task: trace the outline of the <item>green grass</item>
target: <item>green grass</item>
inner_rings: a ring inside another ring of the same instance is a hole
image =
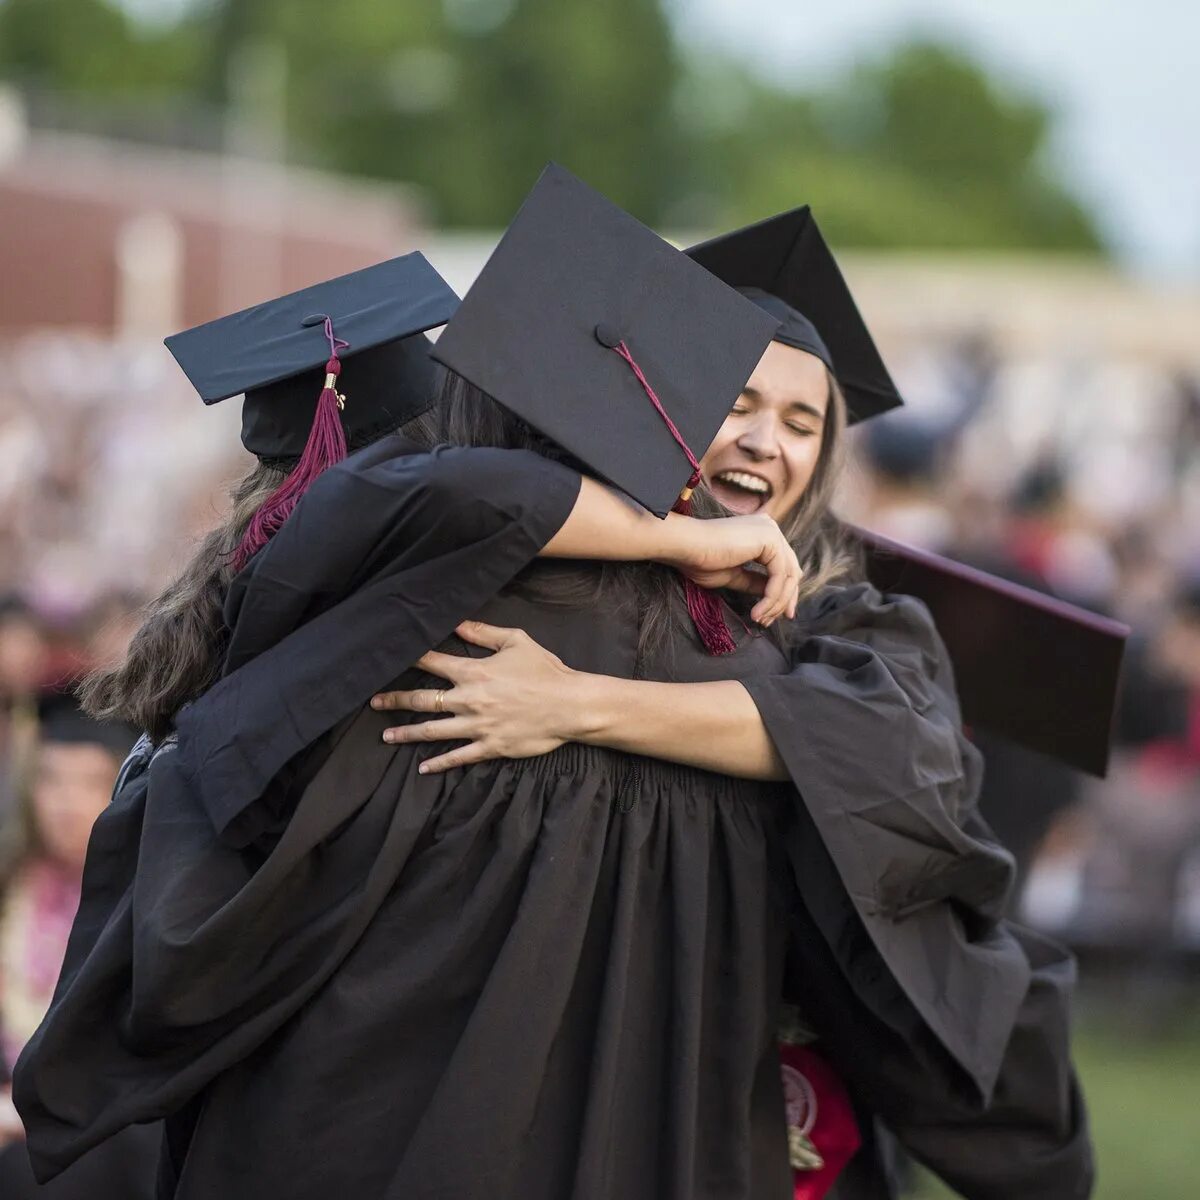
[[[1177,1022],[1169,1032],[1148,1033],[1110,1014],[1083,1022],[1075,1040],[1076,1059],[1089,1109],[1098,1163],[1098,1185],[1094,1200],[1196,1200],[1200,1195],[1200,1016],[1181,1027]],[[932,1180],[925,1180],[916,1195],[922,1200],[940,1200],[957,1195]]]

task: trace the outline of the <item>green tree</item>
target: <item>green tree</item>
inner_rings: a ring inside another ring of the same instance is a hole
[[[981,66],[955,49],[920,41],[901,47],[888,58],[854,71],[824,91],[806,92],[755,86],[742,125],[713,137],[706,188],[718,199],[723,223],[766,214],[799,202],[811,202],[834,241],[840,244],[942,248],[1042,248],[1094,252],[1102,245],[1093,221],[1046,166],[1053,112],[1035,97],[1008,94],[995,84]]]
[[[138,23],[117,0],[0,0],[0,75],[69,93],[128,103],[174,90],[177,104],[215,113],[238,97],[249,49],[267,44],[287,61],[285,109],[289,155],[335,170],[414,183],[429,200],[431,220],[447,225],[496,226],[507,221],[544,162],[557,158],[652,225],[717,229],[810,201],[836,244],[938,248],[1047,248],[1093,252],[1101,246],[1092,218],[1054,173],[1046,157],[1055,114],[1040,98],[1004,88],[977,62],[957,49],[926,41],[912,42],[824,87],[780,87],[734,61],[684,55],[665,14],[666,0],[391,0],[195,0],[172,25]]]
[[[403,3],[380,6],[376,0],[340,0],[335,12],[322,0],[222,0],[208,16],[211,96],[226,96],[224,72],[236,45],[255,39],[275,40],[287,50],[290,78],[288,108],[294,140],[329,165],[352,172],[416,182],[433,198],[436,218],[452,223],[493,225],[507,220],[543,164],[557,157],[649,221],[661,218],[671,189],[672,135],[669,104],[677,73],[672,33],[657,0],[609,0],[602,6],[538,0],[446,0],[442,5]]]
[[[120,97],[141,92],[191,88],[200,47],[184,27],[157,29],[135,23],[118,5],[102,0],[0,0],[0,76],[37,88],[66,93]]]

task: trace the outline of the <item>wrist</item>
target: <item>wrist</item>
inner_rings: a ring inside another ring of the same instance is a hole
[[[645,557],[649,560],[673,567],[688,565],[690,540],[694,530],[694,519],[679,513],[672,512],[662,519],[646,514],[655,527],[650,533],[652,543]]]
[[[574,671],[571,677],[567,702],[564,706],[565,740],[595,745],[604,744],[604,736],[611,723],[613,707],[613,685],[616,681],[611,677],[585,672]]]

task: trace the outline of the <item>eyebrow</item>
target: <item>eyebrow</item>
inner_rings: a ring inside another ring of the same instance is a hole
[[[800,401],[795,401],[787,406],[789,412],[800,411],[823,423],[826,415],[810,404]],[[763,398],[761,393],[754,387],[747,385],[741,389],[741,394],[755,401],[761,402]]]

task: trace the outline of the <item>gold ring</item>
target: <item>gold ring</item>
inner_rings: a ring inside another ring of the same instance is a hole
[[[439,690],[435,696],[435,711],[439,713],[444,712],[444,700],[445,690]]]

